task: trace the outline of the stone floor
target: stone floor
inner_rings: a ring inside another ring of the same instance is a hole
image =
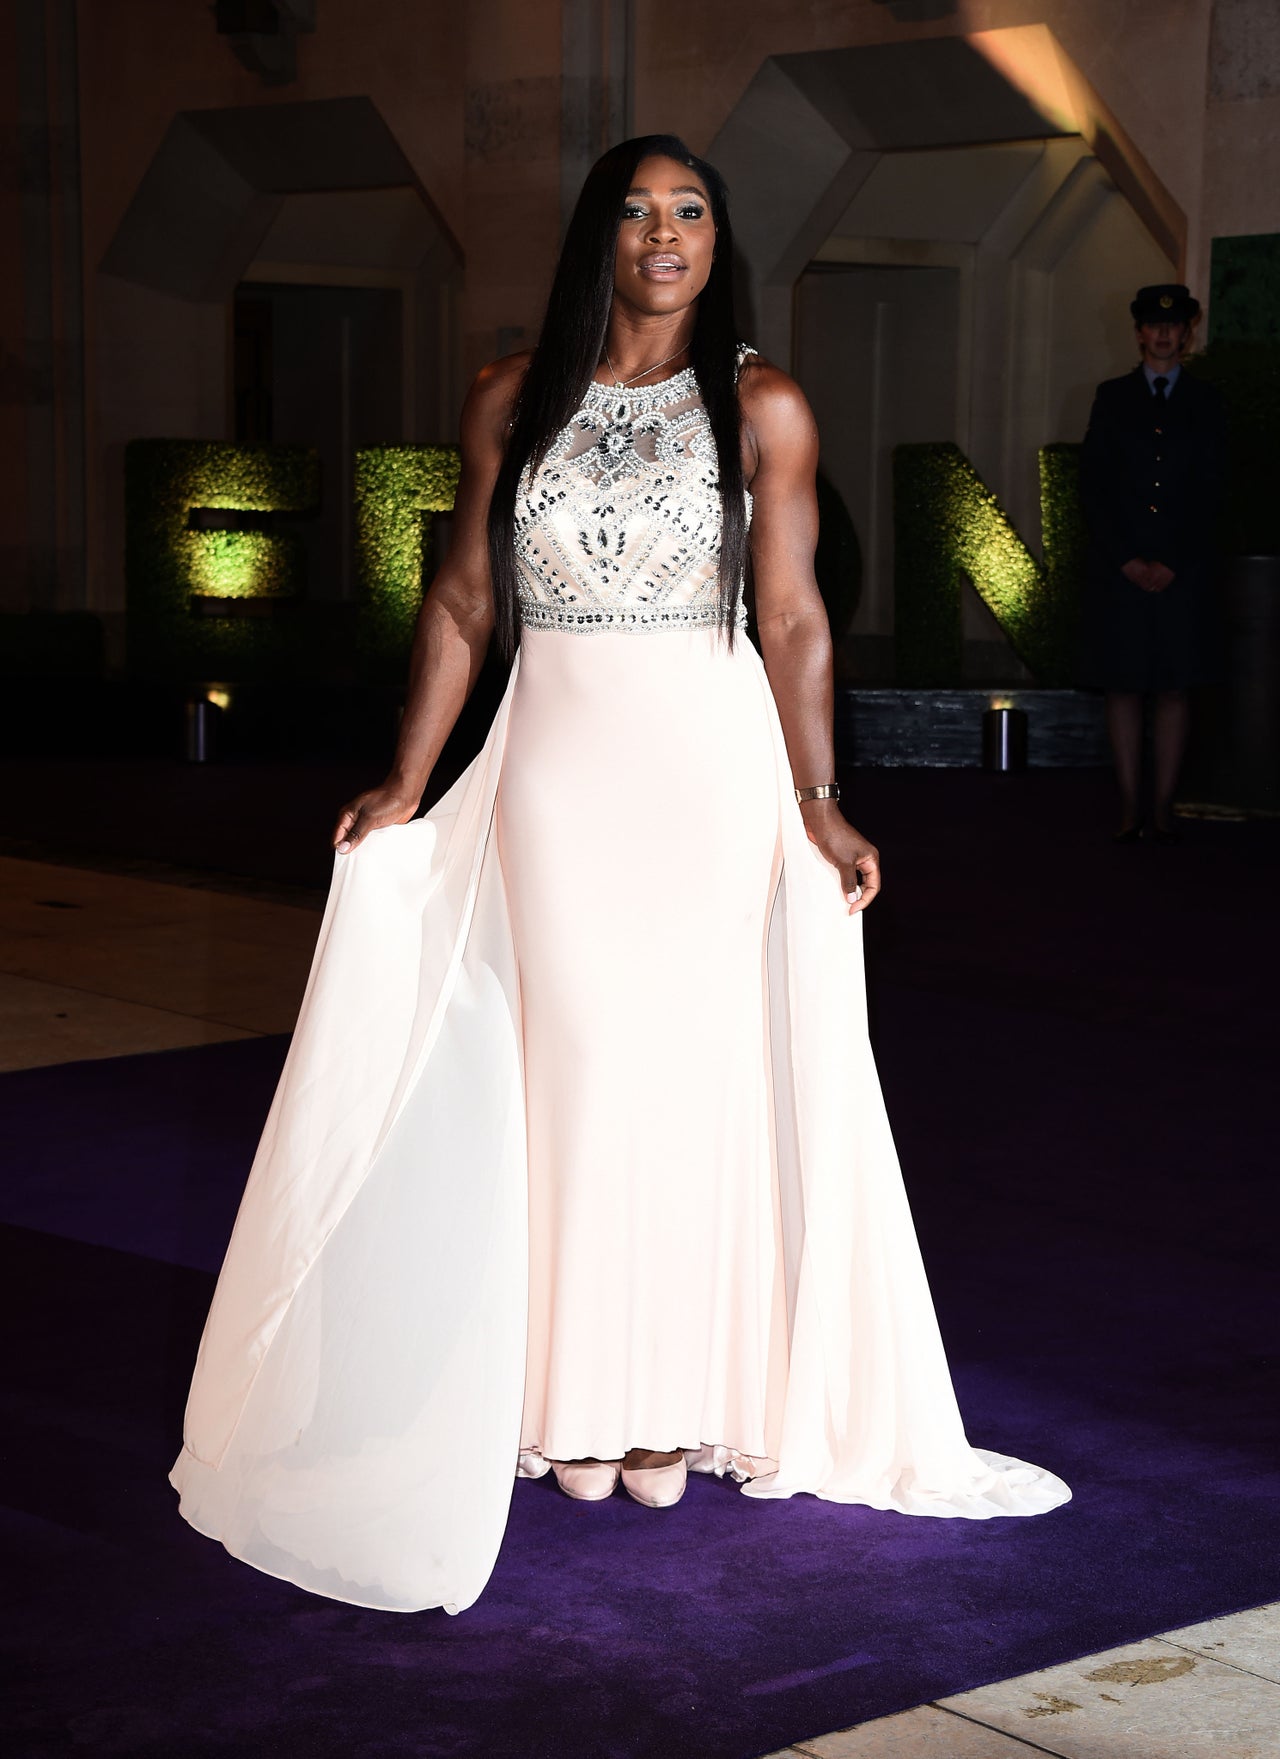
[[[0,857],[0,1070],[203,1044],[291,1030],[308,969],[317,926],[317,910],[262,895],[268,888],[249,886],[246,893],[204,887],[133,875]]]
[[[141,863],[113,870],[0,857],[0,1071],[208,1043],[289,1030],[302,992],[318,923],[319,897],[305,890],[248,881],[241,884]],[[847,1730],[803,1740],[770,1759],[1018,1759],[1018,1755],[1047,1754],[1063,1759],[1280,1759],[1280,1604],[1236,1614],[966,1693]]]
[[[1273,1759],[1280,1754],[1280,1603],[1174,1631],[1159,1637],[995,1684],[847,1730],[800,1742],[769,1759],[1013,1759],[1043,1753],[1062,1759]]]

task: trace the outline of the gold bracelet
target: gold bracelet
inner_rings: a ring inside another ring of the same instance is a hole
[[[797,803],[820,799],[833,799],[838,801],[841,794],[837,783],[830,783],[810,787],[794,789]]]

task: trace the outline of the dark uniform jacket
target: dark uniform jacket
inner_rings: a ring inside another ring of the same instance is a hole
[[[1090,558],[1085,610],[1087,682],[1118,690],[1176,689],[1208,680],[1214,668],[1213,599],[1216,535],[1226,459],[1225,427],[1220,392],[1184,367],[1162,405],[1140,368],[1098,386],[1082,453],[1082,489]],[[1134,557],[1165,563],[1174,573],[1174,582],[1162,593],[1147,593],[1119,572]]]

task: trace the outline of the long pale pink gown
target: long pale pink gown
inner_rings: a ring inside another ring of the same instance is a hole
[[[741,627],[731,648],[718,624],[719,505],[714,443],[690,370],[648,390],[594,386],[517,503],[521,653],[483,753],[433,812],[340,857],[296,1034],[248,1184],[201,1344],[174,1481],[185,1517],[245,1561],[324,1595],[390,1610],[469,1606],[484,1588],[500,1546],[515,1473],[539,1475],[550,1458],[617,1457],[633,1446],[686,1450],[691,1466],[734,1476],[751,1496],[815,1495],[909,1514],[979,1518],[1044,1512],[1070,1495],[1052,1473],[968,1446],[954,1398],[866,1037],[860,918],[847,916],[838,877],[804,836],[769,684]]]

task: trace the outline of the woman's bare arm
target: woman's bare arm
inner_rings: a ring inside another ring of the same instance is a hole
[[[818,533],[816,486],[818,435],[813,416],[799,387],[786,374],[757,358],[744,368],[741,384],[746,469],[753,498],[751,545],[758,631],[765,665],[777,706],[796,788],[834,781],[832,646],[826,612],[812,568]],[[865,908],[881,889],[878,851],[845,820],[837,802],[829,799],[802,803],[801,809],[810,839],[839,871],[852,912]]]
[[[407,696],[393,763],[384,783],[357,796],[343,808],[332,835],[338,853],[349,853],[373,830],[409,820],[417,811],[430,774],[475,684],[486,655],[493,628],[494,614],[487,540],[488,507],[500,465],[510,413],[528,357],[519,355],[504,358],[481,371],[468,396],[461,419],[462,465],[449,554],[424,598],[417,623],[410,662]]]

